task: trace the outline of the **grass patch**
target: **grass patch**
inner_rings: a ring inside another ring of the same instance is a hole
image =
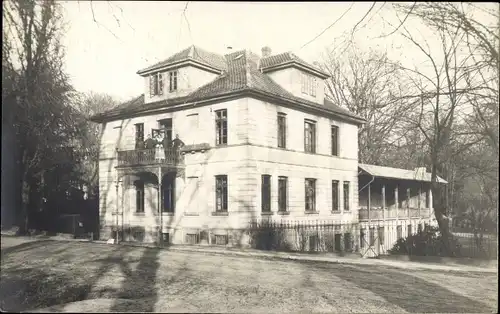
[[[485,276],[479,282],[478,277],[466,277],[446,272],[446,277],[438,280],[432,279],[440,272],[420,271],[405,272],[377,266],[350,266],[334,264],[295,262],[203,254],[192,252],[178,252],[148,248],[101,245],[92,243],[53,241],[22,245],[18,250],[14,247],[6,254],[2,253],[2,278],[0,290],[3,310],[18,311],[58,306],[57,311],[98,311],[115,312],[126,311],[149,312],[294,312],[399,312],[408,311],[447,312],[494,311],[491,300],[496,299],[496,292],[491,293],[496,281],[496,276]],[[476,293],[468,297],[458,291],[462,286],[464,291],[475,289]],[[89,307],[89,301],[62,305],[77,300],[95,300],[95,306]],[[490,301],[481,301],[487,293]]]

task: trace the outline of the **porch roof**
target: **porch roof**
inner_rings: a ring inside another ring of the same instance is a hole
[[[372,176],[378,177],[407,180],[416,181],[431,182],[431,173],[427,172],[412,170],[380,166],[375,165],[363,164],[359,163],[358,166],[361,170],[367,173]],[[439,183],[447,184],[448,182],[437,175],[437,179]]]

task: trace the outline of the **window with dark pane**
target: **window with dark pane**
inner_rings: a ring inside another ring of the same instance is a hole
[[[141,213],[145,212],[144,211],[144,199],[145,201],[144,194],[144,182],[139,180],[136,180],[134,183],[135,188],[136,192],[136,212]]]
[[[228,206],[228,190],[227,183],[228,185],[227,176],[225,175],[220,175],[216,176],[216,212],[227,212]]]
[[[173,125],[172,118],[168,118],[159,121],[159,128],[165,133],[163,133],[167,140],[169,144],[172,141],[173,137]]]
[[[169,91],[172,92],[176,91],[177,90],[178,80],[178,71],[173,71],[169,72]]]
[[[316,145],[315,141],[316,137],[316,125],[315,121],[305,120],[304,125],[304,148],[305,152],[314,153],[316,152]]]
[[[224,109],[223,110],[219,110],[215,111],[216,119],[216,145],[225,145],[228,143],[227,138],[228,129],[227,120],[227,111],[228,110]]]
[[[271,210],[270,203],[271,205],[271,176],[269,175],[262,175],[261,178],[261,208],[262,212],[270,212]]]
[[[338,126],[331,126],[331,143],[332,149],[331,154],[334,156],[338,156]]]
[[[306,180],[305,178],[305,210],[314,212],[315,211],[316,191],[316,179],[307,178]]]
[[[344,181],[343,187],[344,205],[344,209],[345,211],[349,211],[350,209],[350,182],[346,181]]]
[[[142,123],[137,123],[139,124],[135,124],[135,148],[138,149],[143,148],[144,144],[144,124]]]
[[[287,210],[287,194],[288,178],[286,177],[280,176],[278,179],[278,211],[282,212],[286,212]]]
[[[278,147],[281,148],[286,148],[286,115],[282,113],[278,113],[277,119],[278,127]]]
[[[332,183],[332,209],[333,211],[337,211],[340,210],[339,205],[339,181],[337,180],[333,180]]]

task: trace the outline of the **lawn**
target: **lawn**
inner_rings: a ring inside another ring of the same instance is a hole
[[[23,311],[38,308],[48,308],[55,311],[114,312],[126,311],[145,312],[353,312],[361,313],[376,312],[496,312],[498,283],[495,274],[448,273],[429,271],[405,271],[372,266],[304,263],[289,261],[272,261],[262,259],[178,252],[147,248],[116,246],[82,242],[48,241],[29,242],[18,244],[6,243],[12,240],[2,238],[2,251],[0,293],[2,309],[10,311]],[[73,304],[66,303],[91,299]]]

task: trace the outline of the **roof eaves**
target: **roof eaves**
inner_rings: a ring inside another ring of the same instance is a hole
[[[407,171],[412,172],[412,170],[406,169],[395,168],[383,166],[364,164],[359,163],[358,166],[362,171],[374,177],[385,178],[412,181],[418,181],[431,182],[429,177],[430,173],[426,173],[419,178],[415,172],[413,178],[409,178],[395,175],[387,174],[381,174],[370,170],[371,167],[378,167],[382,172],[382,168],[388,168],[394,170],[403,171]],[[447,181],[438,176],[437,177],[438,183],[447,184]]]
[[[270,66],[264,67],[261,68],[261,69],[263,73],[275,71],[289,67],[293,67],[294,66],[299,68],[308,72],[310,72],[324,79],[326,79],[331,77],[330,75],[315,68],[304,63],[300,62],[296,60],[292,60],[284,62],[275,64]]]
[[[143,76],[159,71],[163,69],[167,69],[173,67],[185,64],[195,65],[199,65],[200,66],[207,70],[211,70],[212,72],[220,74],[223,70],[223,69],[218,68],[204,62],[202,62],[198,60],[190,58],[183,58],[183,59],[173,62],[166,64],[158,65],[155,67],[147,68],[143,70],[138,71],[136,74]]]

